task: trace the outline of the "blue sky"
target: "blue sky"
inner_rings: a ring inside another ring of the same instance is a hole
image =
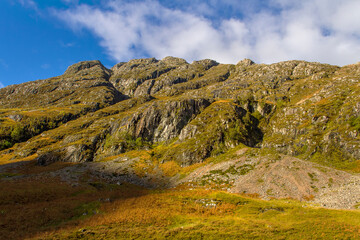
[[[105,66],[110,67],[121,61],[127,61],[134,58],[153,57],[160,59],[168,55],[185,58],[188,62],[209,57],[222,63],[235,63],[244,58],[249,58],[259,63],[270,63],[295,59],[321,62],[339,65],[345,65],[360,61],[360,0],[304,0],[300,1],[286,0],[213,0],[206,1],[194,0],[83,0],[0,0],[0,87],[59,75],[63,73],[70,64],[85,60],[99,59]]]

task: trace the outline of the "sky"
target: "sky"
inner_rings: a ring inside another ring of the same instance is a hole
[[[82,61],[98,59],[108,68],[119,62],[125,62],[131,59],[153,57],[161,59],[167,56],[181,57],[189,62],[209,58],[222,63],[236,63],[245,58],[249,58],[258,63],[272,63],[289,60],[301,60],[326,63],[342,66],[360,61],[360,0],[211,0],[205,1],[193,0],[14,0],[0,0],[0,88],[9,85],[61,75],[69,65]]]

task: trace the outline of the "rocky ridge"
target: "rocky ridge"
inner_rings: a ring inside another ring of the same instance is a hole
[[[110,181],[119,182],[127,181],[146,186],[174,186],[186,183],[182,179],[191,180],[197,186],[212,186],[222,184],[225,190],[241,193],[256,193],[265,198],[274,197],[290,197],[302,200],[327,201],[328,192],[338,191],[360,191],[358,183],[348,188],[348,179],[358,178],[351,175],[360,171],[360,64],[341,67],[301,61],[288,61],[268,65],[255,63],[247,58],[234,65],[218,63],[209,59],[188,63],[181,58],[167,57],[161,60],[153,58],[133,60],[117,64],[109,70],[98,61],[87,61],[71,65],[62,76],[0,88],[0,158],[5,167],[0,171],[10,171],[16,162],[33,161],[42,166],[48,166],[58,161],[80,163],[84,168]],[[251,148],[257,157],[239,157],[231,152]],[[360,200],[355,193],[346,206],[340,203],[328,204],[336,207],[354,207]],[[349,173],[331,170],[323,172],[316,170],[321,165],[353,172]],[[201,168],[209,168],[199,177],[189,177]],[[226,165],[226,169],[209,167],[216,162]],[[292,171],[294,163],[300,170]],[[260,174],[264,176],[262,183],[259,179]],[[330,177],[333,183],[329,186]],[[223,157],[230,154],[231,158]]]

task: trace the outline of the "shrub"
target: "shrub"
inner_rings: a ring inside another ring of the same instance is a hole
[[[350,119],[350,126],[356,130],[360,132],[360,117],[358,117],[352,116]]]
[[[7,148],[10,148],[13,144],[7,140],[0,140],[0,151]]]
[[[123,152],[125,152],[131,150],[139,150],[151,146],[151,143],[145,140],[140,137],[136,138],[131,134],[126,132],[122,132],[118,134],[116,135],[118,136],[112,136],[109,134],[106,135],[105,143],[104,146],[105,148],[109,148],[113,146],[120,146]]]
[[[18,142],[22,141],[25,137],[25,132],[23,127],[19,125],[16,125],[14,129],[13,129],[11,133],[11,137],[14,142]]]

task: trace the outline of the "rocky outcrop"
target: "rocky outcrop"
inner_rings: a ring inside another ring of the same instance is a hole
[[[88,61],[75,64],[69,67],[63,75],[45,80],[39,80],[16,85],[11,85],[0,90],[0,105],[4,108],[12,108],[23,107],[31,108],[63,106],[71,106],[77,104],[81,104],[97,108],[111,105],[126,98],[112,86],[113,85],[108,81],[111,71],[107,69],[98,61]]]
[[[127,130],[132,133],[136,137],[140,137],[152,142],[163,142],[174,138],[178,136],[180,132],[186,125],[206,108],[211,104],[207,99],[177,99],[179,100],[165,101],[156,101],[139,109],[136,113],[133,114],[127,126]]]
[[[0,135],[2,148],[7,148],[16,142],[24,142],[15,148],[24,157],[35,152],[41,155],[54,151],[60,153],[62,161],[79,162],[98,160],[133,150],[149,151],[162,162],[175,161],[184,166],[202,162],[209,157],[213,157],[224,153],[240,144],[274,150],[281,153],[316,161],[332,166],[345,167],[353,166],[360,157],[359,146],[360,126],[359,93],[359,65],[350,65],[341,68],[325,64],[296,61],[288,61],[268,65],[255,63],[249,59],[244,59],[235,65],[218,63],[209,59],[188,63],[183,59],[170,57],[159,60],[154,58],[138,59],[116,64],[112,69],[107,69],[98,61],[80,62],[69,67],[63,75],[45,80],[40,80],[0,89],[0,103],[4,109],[0,116],[4,124]],[[42,110],[48,117],[43,128],[34,130],[28,137],[23,137],[22,126],[32,130],[33,122],[25,124],[24,120],[32,118]],[[60,108],[63,118],[48,110]],[[25,108],[37,110],[36,114],[25,111]],[[9,110],[19,106],[19,110]],[[49,109],[40,110],[45,106]]]
[[[125,94],[129,96],[134,96],[137,88],[145,82],[147,86],[145,90],[139,91],[142,93],[150,94],[151,89],[152,85],[150,80],[158,78],[162,75],[176,68],[178,64],[183,65],[187,65],[186,61],[176,60],[175,58],[171,60],[170,58],[163,61],[159,61],[154,58],[147,59],[136,59],[120,65],[115,65],[112,69],[114,73],[113,74],[110,80],[117,89]],[[136,94],[137,97],[140,94]]]
[[[119,91],[129,96],[139,96],[143,94],[154,94],[166,87],[181,83],[186,82],[196,77],[202,76],[204,72],[215,66],[219,65],[219,63],[208,59],[199,61],[195,61],[191,64],[188,64],[185,60],[172,57],[167,57],[160,61],[153,58],[132,60],[126,63],[115,65],[112,69],[114,73],[110,80]]]
[[[163,161],[167,161],[170,159],[175,160],[183,166],[187,166],[196,163],[202,162],[207,158],[211,156],[215,156],[225,152],[229,149],[241,144],[243,144],[254,147],[257,143],[261,142],[262,136],[262,132],[258,127],[259,121],[250,115],[250,113],[230,102],[224,101],[219,101],[213,103],[208,107],[185,127],[181,131],[175,146],[170,146],[169,149],[166,149],[162,156]]]
[[[358,135],[358,128],[356,123],[359,118],[359,113],[356,106],[360,100],[359,95],[359,78],[352,78],[350,82],[335,76],[344,70],[340,70],[330,79],[324,78],[321,83],[312,77],[307,79],[305,84],[295,87],[293,91],[289,91],[288,95],[295,99],[289,103],[283,103],[269,123],[266,132],[263,146],[270,147],[274,147],[284,153],[296,156],[302,155],[309,159],[315,158],[324,161],[328,160],[342,162],[346,159],[353,161],[360,158]],[[298,94],[299,87],[309,94]]]
[[[68,67],[69,68],[65,71],[64,75],[83,75],[93,74],[97,73],[106,77],[109,78],[111,74],[111,70],[108,69],[104,67],[100,61],[96,60],[92,61],[85,61],[74,64]]]
[[[0,118],[5,119],[10,118],[8,123],[3,124],[0,130],[0,150],[4,148],[10,147],[16,143],[25,141],[47,130],[55,128],[62,124],[75,119],[86,114],[114,104],[127,98],[114,88],[112,84],[108,80],[111,74],[110,70],[105,68],[99,61],[87,61],[75,64],[69,67],[63,75],[45,80],[41,80],[5,87],[0,90],[0,102],[1,108],[5,110]]]
[[[360,199],[360,192],[358,191],[360,184],[360,177],[343,171],[336,170],[296,158],[282,155],[264,154],[260,157],[255,154],[245,154],[251,149],[243,148],[237,152],[231,160],[213,164],[209,164],[199,168],[180,181],[181,184],[186,184],[192,187],[201,186],[213,186],[213,188],[219,189],[241,194],[257,195],[264,199],[281,198],[290,198],[302,201],[310,201],[328,208],[354,208]]]

